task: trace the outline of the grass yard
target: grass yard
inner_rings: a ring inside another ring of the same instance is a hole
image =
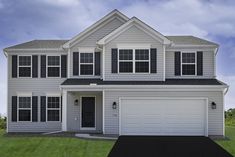
[[[10,136],[4,136],[4,131],[0,129],[0,156],[3,157],[106,157],[111,149],[114,143],[114,141],[89,140],[85,140],[71,137],[27,137],[19,135],[19,136],[14,135]]]
[[[226,136],[231,140],[217,140],[216,142],[229,152],[234,156],[235,156],[235,126],[227,126],[225,132],[226,130]]]
[[[70,137],[29,137],[18,135],[4,136],[5,132],[2,130],[0,130],[0,157],[16,157],[20,156],[25,157],[79,157],[106,157],[111,149],[114,143],[114,141],[90,140],[86,140]],[[228,151],[235,157],[235,127],[226,127],[226,136],[231,140],[217,140],[216,142]]]

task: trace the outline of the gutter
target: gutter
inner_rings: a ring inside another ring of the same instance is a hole
[[[3,50],[4,54],[7,58],[8,56],[7,52],[4,48]]]

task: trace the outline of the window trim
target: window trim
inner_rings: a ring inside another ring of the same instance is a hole
[[[52,95],[46,95],[46,122],[61,122],[61,95],[57,94],[59,95],[55,94],[50,94]],[[48,108],[48,97],[59,97],[59,108]],[[57,121],[49,121],[48,118],[48,110],[59,110],[59,120]]]
[[[17,63],[18,61],[17,66],[17,74],[18,78],[32,78],[32,55],[18,55],[17,58]],[[19,65],[20,59],[19,60],[20,56],[29,56],[31,59],[31,65],[30,66],[28,65]],[[30,67],[30,76],[25,77],[19,76],[20,71],[20,67]]]
[[[95,63],[94,52],[79,52],[79,68],[78,66],[79,70],[79,76],[94,76],[95,72],[94,73],[95,67],[94,69],[95,64],[94,61]],[[93,55],[92,59],[93,59],[92,63],[81,63],[81,54],[84,53],[92,53],[92,57]],[[93,68],[93,73],[88,75],[81,74],[81,65],[92,65],[93,66],[92,70]]]
[[[181,50],[181,76],[197,76],[197,52],[193,51],[184,51],[182,52]],[[193,63],[183,63],[183,54],[186,53],[194,53],[195,55],[195,62]],[[189,75],[183,74],[183,65],[195,65],[195,74],[193,75]]]
[[[32,99],[32,95],[27,95],[21,94],[23,95],[19,94],[21,95],[17,95],[17,122],[32,122]],[[30,100],[31,105],[30,103],[31,107],[31,108],[19,108],[19,98],[22,97],[30,97],[31,102]],[[19,115],[19,111],[21,110],[30,110],[30,121],[20,121],[19,118],[20,120]]]
[[[140,48],[136,47],[138,48],[122,48],[118,49],[118,56],[117,54],[118,62],[117,73],[120,74],[148,74],[152,73],[150,71],[151,65],[150,48]],[[132,50],[133,55],[132,58],[133,56],[132,60],[120,60],[119,57],[120,50],[128,50],[126,49],[131,50]],[[136,50],[144,50],[142,49],[147,50],[148,50],[149,59],[147,60],[136,60],[135,58],[136,54]],[[149,63],[148,72],[136,72],[136,62],[147,62]],[[120,67],[120,62],[132,62],[132,72],[120,72],[119,65]]]
[[[61,76],[61,59],[61,55],[46,55],[46,78],[60,78]],[[59,63],[60,65],[58,66],[59,65],[54,66],[56,65],[48,65],[48,57],[50,56],[59,56]],[[48,67],[59,67],[59,71],[59,76],[54,76],[56,77],[50,76],[48,76]]]

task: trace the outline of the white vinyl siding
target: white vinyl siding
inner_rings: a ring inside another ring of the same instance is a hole
[[[77,52],[79,47],[96,47],[96,43],[97,41],[105,36],[123,24],[124,22],[118,19],[119,18],[114,18],[114,19],[106,23],[103,27],[99,28],[95,31],[90,34],[90,35],[79,42],[72,47],[70,51],[71,55],[70,56],[70,66],[69,64],[70,76],[68,77],[74,77],[73,74],[73,52]],[[76,76],[78,77],[85,78],[83,77],[90,78],[100,78],[102,75],[102,64],[101,65],[101,75],[99,76]],[[102,54],[103,55],[101,52],[101,58],[102,58]],[[101,60],[101,64],[102,62],[102,60],[102,59]]]
[[[16,52],[10,53],[7,59],[8,59],[8,99],[8,106],[7,110],[9,119],[8,122],[8,131],[11,132],[44,132],[57,131],[61,130],[61,123],[60,121],[56,122],[41,122],[40,119],[40,96],[46,96],[46,93],[60,93],[60,87],[59,89],[60,84],[66,80],[66,78],[57,78],[59,77],[53,78],[55,77],[49,78],[40,78],[40,72],[41,68],[40,63],[40,55],[47,55],[52,54],[50,55],[67,54],[63,51],[36,51],[28,52],[22,51],[18,51]],[[17,96],[18,91],[19,92],[28,93],[28,92],[32,93],[32,96],[38,96],[38,122],[28,122],[24,121],[18,122],[11,122],[11,115],[12,105],[11,100],[12,102],[12,96]],[[11,63],[12,58],[11,56],[12,54],[16,55],[20,53],[26,55],[38,55],[38,65],[39,77],[37,78],[32,78],[28,79],[22,78],[16,78],[18,79],[11,78],[12,62]]]
[[[127,30],[114,39],[112,41],[105,45],[105,80],[136,80],[143,81],[152,80],[161,81],[164,79],[163,72],[164,67],[163,64],[163,55],[164,57],[163,49],[163,45],[141,30],[135,26],[132,26]],[[111,61],[112,63],[111,54],[111,49],[114,48],[118,48],[118,45],[123,43],[132,45],[134,44],[138,45],[139,44],[149,44],[151,49],[152,48],[156,48],[157,50],[157,73],[138,73],[126,74],[118,73],[116,74],[111,72]]]
[[[214,60],[215,56],[214,55],[214,51],[206,51],[200,50],[201,51],[203,51],[203,75],[201,76],[175,76],[175,68],[174,51],[167,51],[166,49],[166,60],[165,66],[166,64],[166,79],[169,78],[215,78],[215,73]],[[195,51],[199,51],[199,50],[193,49]]]

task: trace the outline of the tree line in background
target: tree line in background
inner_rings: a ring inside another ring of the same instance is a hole
[[[233,108],[230,109],[226,111],[225,112],[225,125],[228,126],[235,126],[235,108],[231,109]]]

